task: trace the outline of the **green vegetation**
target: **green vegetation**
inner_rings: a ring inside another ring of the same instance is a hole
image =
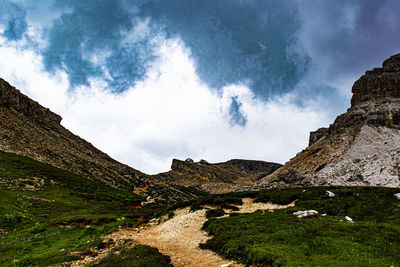
[[[400,266],[400,201],[393,196],[400,189],[364,187],[347,187],[274,189],[257,192],[249,192],[210,196],[206,194],[197,199],[168,207],[154,203],[141,207],[142,197],[104,185],[22,156],[0,152],[0,266],[45,266],[79,259],[92,252],[89,247],[101,249],[113,245],[101,238],[121,227],[128,226],[133,227],[165,214],[172,218],[174,209],[191,205],[191,210],[201,209],[203,205],[214,205],[216,209],[207,211],[208,220],[202,227],[214,237],[201,246],[215,251],[226,257],[254,266]],[[111,254],[93,266],[170,266],[170,258],[162,255],[155,249],[144,246],[122,249],[119,254]],[[288,204],[296,200],[296,207],[270,212],[259,211],[251,214],[232,214],[228,217],[217,219],[224,214],[223,209],[238,210],[234,205],[242,204],[243,197],[253,197],[262,202],[272,202],[280,204]],[[307,218],[299,219],[292,215],[294,211],[316,209],[320,215],[315,218]],[[326,190],[336,193],[334,197],[328,197]],[[355,223],[346,222],[345,216],[351,217]]]
[[[200,247],[211,249],[226,257],[237,260],[248,265],[263,266],[400,266],[400,201],[393,196],[400,189],[386,188],[358,187],[337,187],[323,188],[312,188],[274,189],[258,192],[258,201],[270,201],[286,205],[296,199],[296,207],[272,212],[259,211],[251,214],[233,214],[229,217],[218,219],[213,218],[206,222],[203,228],[214,236]],[[316,218],[307,218],[299,219],[291,214],[296,211],[314,209],[318,211],[320,215]],[[329,190],[335,193],[335,197],[328,197],[325,190]],[[353,219],[354,223],[347,222],[344,216],[348,216]]]
[[[206,214],[206,218],[209,218],[220,217],[224,215],[225,215],[225,211],[222,209],[209,209],[211,210],[207,210]]]
[[[189,203],[185,203],[186,206],[191,206],[190,212],[191,211],[195,211],[201,209],[203,209],[202,205],[214,205],[222,207],[227,205],[234,208],[231,209],[235,209],[233,206],[227,204],[234,204],[239,205],[243,204],[242,197],[238,196],[235,194],[227,194],[225,195],[209,195],[197,198]]]
[[[160,254],[157,249],[146,246],[141,245],[137,245],[132,248],[128,248],[121,250],[119,254],[112,253],[100,260],[100,262],[96,264],[92,264],[91,266],[96,267],[116,267],[114,266],[123,267],[170,267],[172,266],[170,257]]]
[[[118,229],[119,226],[135,226],[167,212],[166,208],[158,204],[151,204],[143,207],[139,205],[143,198],[128,192],[117,190],[103,184],[86,179],[48,165],[40,163],[29,158],[6,153],[0,151],[0,266],[42,266],[79,259],[79,255],[70,252],[85,251],[89,247],[98,247],[104,245],[99,237],[106,235]]]

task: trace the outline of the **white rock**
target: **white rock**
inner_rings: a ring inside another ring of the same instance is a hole
[[[336,195],[332,192],[327,190],[326,193],[327,193],[329,197],[333,197]]]
[[[297,216],[297,218],[301,218],[305,217],[314,216],[318,215],[318,212],[315,210],[309,210],[305,211],[298,211],[293,213],[293,215]]]
[[[350,222],[353,223],[354,223],[353,219],[347,216],[345,216],[345,219]]]
[[[399,201],[400,199],[400,193],[397,193],[393,195],[396,197]]]

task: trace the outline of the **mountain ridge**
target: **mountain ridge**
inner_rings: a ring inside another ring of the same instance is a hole
[[[102,182],[112,187],[125,190],[152,197],[161,201],[173,201],[179,199],[183,200],[195,197],[192,192],[186,191],[150,176],[117,161],[95,147],[90,143],[69,131],[60,124],[62,118],[23,94],[4,80],[0,78],[0,150],[32,158],[38,161],[63,169],[90,179]]]
[[[309,146],[293,158],[276,172],[257,181],[258,186],[274,187],[295,186],[335,185],[360,185],[400,187],[400,54],[396,54],[383,62],[382,67],[368,71],[355,82],[352,88],[353,96],[351,100],[351,107],[344,113],[338,116],[328,128],[321,128],[310,133]]]
[[[204,160],[196,162],[189,158],[184,161],[176,159],[173,159],[170,171],[155,175],[159,178],[179,185],[199,188],[199,189],[214,193],[228,192],[243,185],[250,185],[259,179],[275,171],[281,167],[281,164],[256,160],[232,159],[225,162],[214,163],[210,163]]]

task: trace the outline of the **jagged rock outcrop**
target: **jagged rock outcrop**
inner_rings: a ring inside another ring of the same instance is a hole
[[[381,68],[375,68],[369,71],[358,80],[354,83],[352,90],[353,95],[351,101],[351,105],[354,106],[362,102],[367,101],[374,99],[387,97],[400,98],[400,53],[392,56],[388,59],[384,61]]]
[[[40,104],[32,100],[26,96],[22,94],[19,90],[14,87],[10,86],[7,82],[0,78],[0,106],[9,108],[21,114],[29,117],[34,118],[40,121],[50,122],[51,121],[57,124],[61,123],[62,117],[52,112],[47,108],[42,107]]]
[[[166,181],[170,181],[176,184],[186,186],[195,186],[210,192],[215,193],[227,192],[244,185],[251,185],[255,181],[273,172],[282,166],[281,164],[253,160],[233,159],[226,162],[218,163],[210,163],[204,160],[198,162],[194,162],[186,160],[184,161],[173,159],[171,169],[169,172],[158,174],[157,177]]]
[[[337,117],[333,124],[328,127],[311,132],[308,147],[292,159],[276,172],[261,179],[256,186],[333,185],[359,185],[400,186],[400,53],[384,61],[382,68],[375,68],[371,71],[367,71],[360,79],[356,81],[352,89],[353,95],[350,108],[343,114]]]
[[[182,191],[175,186],[158,180],[113,159],[93,146],[92,144],[73,134],[61,125],[61,117],[24,95],[4,80],[0,78],[0,150],[30,157],[34,159],[91,179],[105,183],[113,187],[131,191],[145,195],[149,195],[160,200],[171,201],[177,199],[187,199],[195,196],[190,193]]]

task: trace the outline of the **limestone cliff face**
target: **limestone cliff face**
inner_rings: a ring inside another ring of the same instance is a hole
[[[193,196],[189,193],[182,192],[175,187],[162,182],[158,182],[153,178],[113,159],[93,146],[93,145],[70,132],[61,125],[61,117],[24,95],[4,80],[0,79],[0,150],[30,157],[34,159],[91,179],[105,183],[113,187],[136,192],[167,201],[177,199],[186,199]]]
[[[351,101],[351,105],[354,106],[362,102],[367,101],[374,99],[387,97],[398,98],[400,97],[400,53],[392,56],[388,59],[384,61],[381,68],[375,68],[369,71],[358,80],[354,83],[352,90],[353,96]]]
[[[233,159],[226,162],[218,163],[209,163],[204,160],[198,162],[194,162],[190,159],[185,161],[174,159],[171,167],[171,171],[157,175],[157,177],[176,184],[186,186],[191,186],[195,185],[207,191],[215,193],[219,193],[231,191],[238,187],[245,185],[251,185],[255,181],[273,172],[281,167],[281,164],[253,160]]]
[[[376,68],[368,72],[356,81],[352,89],[353,95],[350,108],[343,114],[337,117],[333,124],[326,128],[319,129],[310,134],[309,146],[276,172],[260,180],[258,185],[269,186],[317,185],[363,185],[400,186],[400,53],[384,61],[382,68]]]

